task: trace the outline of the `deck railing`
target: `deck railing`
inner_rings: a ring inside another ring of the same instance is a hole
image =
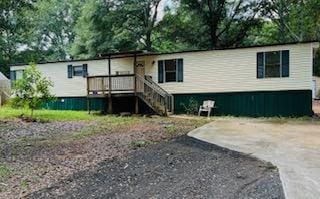
[[[148,104],[154,108],[157,112],[161,114],[166,115],[169,113],[167,112],[173,112],[173,96],[166,91],[157,84],[152,80],[151,79],[147,79],[138,75],[136,77],[136,94],[143,100]]]
[[[87,79],[87,84],[88,96],[101,96],[103,97],[115,93],[119,94],[126,93],[133,93],[141,99],[147,104],[160,114],[165,115],[169,112],[173,112],[174,105],[173,104],[173,96],[163,89],[151,79],[147,79],[141,76],[131,74],[133,75],[122,75],[100,76],[89,76]]]
[[[95,95],[103,95],[108,94],[110,90],[112,93],[117,92],[134,92],[134,84],[135,76],[132,74],[128,75],[121,75],[101,76],[91,76],[87,78],[87,80],[88,94]],[[111,88],[109,85],[111,82]],[[109,79],[110,77],[111,81]]]

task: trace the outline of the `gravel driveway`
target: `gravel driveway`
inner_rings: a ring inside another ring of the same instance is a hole
[[[64,198],[284,198],[283,192],[277,169],[269,163],[263,162],[243,154],[225,149],[185,136],[181,136],[168,142],[163,142],[133,151],[128,156],[121,158],[115,158],[103,162],[94,170],[89,170],[77,173],[68,179],[60,182],[49,188],[44,189],[27,196],[27,198],[55,198],[59,197]]]

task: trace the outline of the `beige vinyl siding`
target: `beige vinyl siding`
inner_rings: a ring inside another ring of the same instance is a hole
[[[108,75],[108,60],[93,60],[91,61],[70,62],[58,63],[38,64],[37,67],[40,71],[54,83],[54,86],[51,91],[55,96],[60,97],[78,97],[87,95],[87,85],[86,78],[77,76],[69,79],[68,77],[67,68],[68,65],[77,65],[88,64],[88,72],[90,76],[101,75]],[[130,71],[133,75],[133,58],[124,58],[120,59],[111,59],[111,74],[115,74],[117,70],[118,71]],[[25,68],[27,66],[13,66],[10,70],[20,70]]]
[[[158,60],[175,59],[183,58],[184,62],[184,72],[183,82],[160,83],[159,85],[169,92],[174,94],[183,93],[204,93],[227,92],[250,91],[300,90],[311,90],[312,82],[312,48],[319,45],[315,43],[307,43],[305,44],[283,45],[268,47],[245,48],[239,49],[221,50],[168,54],[138,57],[137,61],[145,61],[145,74],[151,76],[155,82],[158,82]],[[67,64],[77,65],[88,64],[88,72],[90,76],[99,75],[108,75],[108,59],[104,60],[97,60],[73,62],[38,64],[37,66],[42,73],[53,81],[54,85],[52,92],[58,97],[71,97],[86,96],[86,78],[80,77],[74,77],[70,79],[67,76]],[[257,79],[256,57],[258,52],[271,51],[276,51],[279,50],[290,50],[290,76],[287,78],[273,78]],[[129,71],[133,74],[133,58],[112,59],[111,63],[112,75],[119,71]],[[26,66],[13,66],[10,70],[21,70]]]
[[[184,62],[184,83],[173,82],[159,84],[170,93],[201,93],[224,92],[251,91],[263,91],[286,90],[311,90],[312,72],[312,44],[308,44],[285,45],[281,46],[265,47],[235,49],[185,53],[169,54],[165,54],[157,57],[154,64],[149,71],[156,81],[158,81],[158,71],[157,64],[158,60],[183,58]],[[257,79],[256,59],[257,52],[272,51],[279,50],[290,50],[290,74],[289,78],[271,78]]]

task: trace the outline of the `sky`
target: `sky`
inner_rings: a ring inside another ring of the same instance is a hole
[[[160,3],[159,7],[158,20],[161,20],[163,18],[164,14],[164,8],[167,6],[173,5],[172,4],[171,0],[162,0]]]

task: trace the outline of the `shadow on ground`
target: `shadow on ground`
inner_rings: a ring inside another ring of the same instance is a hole
[[[182,136],[168,142],[164,142],[136,150],[131,153],[125,158],[108,160],[100,163],[97,169],[80,172],[68,179],[53,186],[28,195],[27,198],[55,198],[59,197],[66,198],[284,198],[283,191],[277,169],[270,164],[240,153],[221,148],[186,136]]]

